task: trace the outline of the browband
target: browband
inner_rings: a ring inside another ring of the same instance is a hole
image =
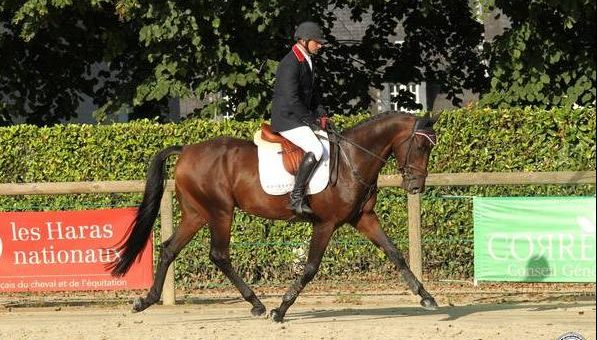
[[[419,130],[421,131],[415,131],[415,135],[424,136],[431,144],[435,146],[437,142],[437,138],[435,133],[431,131]]]

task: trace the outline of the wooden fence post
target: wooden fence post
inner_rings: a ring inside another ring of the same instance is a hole
[[[173,216],[172,191],[166,190],[162,198],[160,206],[161,222],[161,238],[162,242],[166,241],[173,233]],[[174,305],[175,301],[174,264],[173,262],[168,269],[165,279],[162,297],[164,305]]]
[[[421,194],[408,194],[408,203],[409,247],[409,261],[410,267],[415,276],[422,282],[422,253],[421,230]]]

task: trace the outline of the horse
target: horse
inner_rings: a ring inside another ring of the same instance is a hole
[[[140,312],[159,301],[168,267],[198,231],[207,226],[210,233],[210,259],[236,287],[244,299],[252,305],[251,314],[255,316],[264,315],[266,308],[254,292],[232,267],[229,252],[232,220],[235,206],[250,214],[273,220],[309,220],[313,226],[306,263],[302,274],[287,290],[279,307],[270,311],[270,316],[274,322],[282,322],[289,308],[318,271],[325,250],[335,230],[345,224],[350,224],[378,247],[382,249],[404,278],[412,293],[421,297],[420,304],[426,310],[437,310],[437,303],[411,271],[404,257],[381,228],[379,219],[374,210],[377,194],[377,179],[382,168],[392,153],[395,157],[403,180],[401,187],[411,194],[424,192],[429,156],[435,141],[433,126],[439,115],[415,116],[398,111],[374,116],[337,135],[339,153],[335,184],[330,184],[321,192],[308,197],[314,214],[307,216],[296,216],[288,207],[290,195],[269,195],[260,187],[257,148],[251,141],[229,137],[219,137],[196,144],[167,147],[156,154],[149,165],[143,198],[130,231],[117,247],[120,254],[109,267],[113,276],[117,277],[125,275],[148,241],[159,210],[166,173],[164,165],[168,157],[175,154],[179,155],[174,171],[175,190],[181,211],[181,223],[170,238],[163,242],[153,283],[145,298],[137,298],[133,303],[133,312]]]

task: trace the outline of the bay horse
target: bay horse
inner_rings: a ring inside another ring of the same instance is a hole
[[[252,306],[251,313],[255,316],[264,315],[266,307],[232,267],[229,250],[234,208],[238,207],[247,213],[268,219],[291,220],[296,218],[288,207],[289,195],[272,196],[264,192],[259,181],[257,148],[251,141],[227,137],[219,137],[196,144],[168,147],[156,154],[149,165],[144,195],[130,232],[118,247],[120,255],[109,267],[113,276],[124,276],[147,243],[159,210],[166,174],[164,164],[170,155],[180,154],[174,169],[176,197],[180,204],[182,218],[180,225],[170,238],[163,242],[153,284],[145,298],[137,298],[133,304],[133,312],[142,311],[158,301],[161,295],[168,266],[201,228],[208,226],[210,233],[210,259],[228,278]],[[315,213],[308,217],[313,225],[307,260],[303,273],[287,290],[279,307],[270,311],[271,318],[277,322],[282,322],[287,311],[304,288],[316,275],[326,248],[335,230],[346,223],[350,224],[382,250],[402,275],[413,294],[421,296],[421,306],[428,310],[437,310],[437,303],[411,271],[403,256],[381,228],[379,219],[374,210],[377,193],[377,182],[380,171],[392,153],[395,157],[403,180],[401,187],[411,194],[424,192],[428,159],[435,140],[433,125],[439,116],[418,117],[398,112],[393,112],[374,116],[338,135],[339,141],[336,146],[340,149],[336,185],[331,184],[322,192],[309,196],[310,205]]]

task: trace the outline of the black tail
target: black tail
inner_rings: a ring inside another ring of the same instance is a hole
[[[135,220],[131,223],[132,229],[128,235],[127,239],[116,248],[121,256],[107,266],[113,276],[118,277],[124,276],[147,243],[151,233],[153,225],[156,220],[164,190],[165,170],[164,164],[169,156],[173,154],[180,154],[182,150],[182,146],[171,146],[161,151],[154,156],[148,169],[145,189],[142,202],[139,207]]]

